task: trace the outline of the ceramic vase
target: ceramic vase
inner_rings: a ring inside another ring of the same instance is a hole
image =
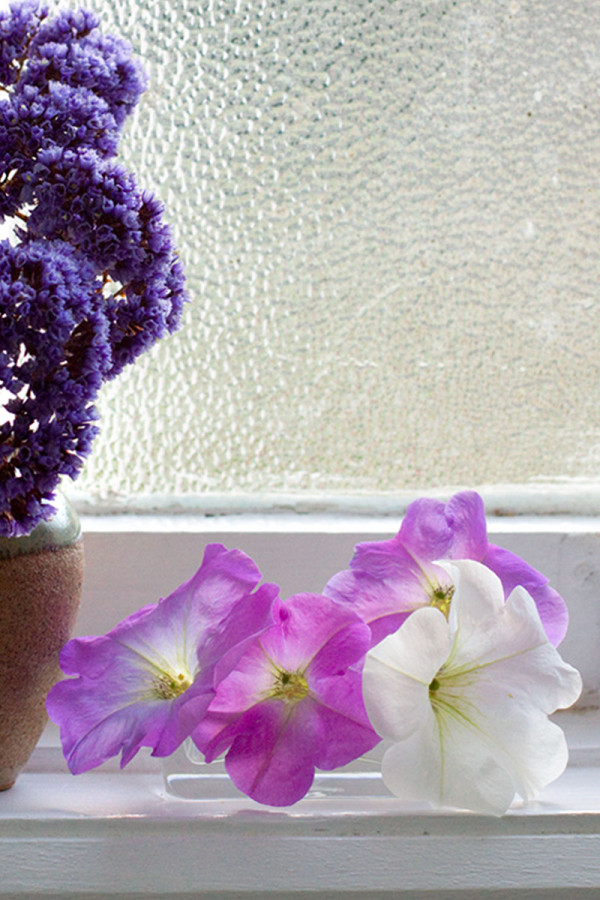
[[[60,651],[72,632],[80,602],[83,578],[83,546],[79,518],[67,499],[60,495],[56,499],[57,512],[50,521],[41,523],[27,536],[15,538],[0,538],[0,791],[10,788],[32,753],[47,721],[45,698],[50,688],[61,676],[58,663]]]

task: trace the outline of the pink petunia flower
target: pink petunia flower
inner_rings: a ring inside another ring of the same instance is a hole
[[[511,552],[488,542],[483,500],[475,491],[456,493],[446,504],[433,499],[421,499],[410,503],[398,534],[388,541],[358,543],[349,570],[341,571],[331,578],[324,589],[324,594],[349,606],[370,625],[373,646],[388,635],[394,633],[414,610],[428,606],[438,607],[447,617],[454,588],[448,574],[433,561],[443,559],[471,559],[482,563],[499,576],[506,599],[517,585],[524,587],[533,598],[549,641],[555,646],[561,642],[567,630],[568,614],[564,600],[548,583],[548,579],[525,561]]]
[[[369,724],[363,702],[359,667],[370,644],[370,630],[353,612],[322,596],[304,593],[293,596],[286,603],[276,599],[273,609],[274,624],[253,640],[232,671],[222,681],[217,670],[217,692],[206,717],[191,736],[209,763],[228,749],[225,760],[226,770],[238,788],[258,802],[278,806],[289,805],[302,798],[311,787],[316,767],[327,771],[344,765],[372,748],[380,740]]]
[[[218,663],[222,676],[227,670],[224,656],[232,666],[246,647],[245,642],[271,622],[270,609],[279,588],[267,583],[254,591],[262,576],[253,561],[242,552],[213,543],[207,547],[201,567],[195,575],[166,598],[131,615],[104,636],[76,638],[65,644],[60,659],[61,669],[72,677],[55,685],[47,697],[48,714],[60,727],[64,754],[71,771],[76,774],[89,770],[122,751],[121,768],[129,762],[142,746],[152,747],[154,756],[166,756],[173,752],[199,723],[214,696],[214,672]]]

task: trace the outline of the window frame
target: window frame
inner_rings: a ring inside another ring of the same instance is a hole
[[[207,543],[217,542],[246,551],[257,563],[265,581],[278,583],[283,598],[300,591],[319,592],[332,574],[348,566],[356,542],[391,538],[398,530],[402,515],[384,516],[292,512],[204,516],[196,515],[123,515],[82,517],[86,563],[82,604],[75,634],[103,634],[132,612],[165,596],[194,574],[200,563]],[[582,672],[584,687],[579,708],[600,706],[600,602],[600,517],[573,515],[533,516],[487,517],[489,540],[519,554],[548,577],[552,585],[566,599],[570,616],[569,630],[560,650],[564,658]]]
[[[600,519],[577,516],[488,518],[489,539],[518,553],[546,573],[570,605],[571,625],[562,654],[582,670],[586,689],[577,710],[559,715],[571,745],[571,763],[565,775],[546,790],[538,804],[514,809],[500,819],[452,811],[423,811],[386,798],[353,800],[345,806],[323,801],[318,809],[267,810],[244,798],[238,803],[179,800],[165,793],[159,762],[143,752],[122,773],[113,759],[99,769],[74,778],[67,773],[55,726],[49,726],[16,786],[0,799],[0,897],[160,897],[235,900],[272,896],[286,900],[318,895],[349,900],[399,897],[443,900],[580,898],[597,896],[600,889],[600,715],[598,711],[600,618],[597,586],[600,581]],[[332,572],[347,565],[356,541],[392,537],[400,518],[294,514],[283,515],[193,516],[83,516],[86,574],[77,634],[103,633],[132,611],[167,594],[198,568],[205,544],[216,541],[247,551],[256,559],[266,579],[281,582],[283,596],[300,589],[317,590]]]

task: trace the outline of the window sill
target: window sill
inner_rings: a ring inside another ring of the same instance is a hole
[[[392,537],[398,530],[400,517],[290,513],[265,515],[249,514],[215,516],[161,515],[125,515],[84,517],[86,568],[83,603],[75,632],[80,635],[105,633],[126,616],[173,591],[175,587],[192,576],[199,567],[206,543],[218,542],[241,549],[255,560],[265,580],[279,584],[283,598],[300,591],[320,592],[332,573],[347,567],[356,543],[366,540],[380,540]],[[600,517],[578,516],[517,516],[488,518],[489,540],[523,556],[529,563],[544,573],[567,602],[570,616],[569,632],[561,646],[562,657],[580,670],[584,681],[583,706],[600,706],[600,543]]]
[[[230,792],[195,801],[174,798],[165,791],[159,762],[144,754],[121,773],[114,762],[76,778],[68,774],[59,751],[56,730],[50,725],[14,789],[0,796],[0,898],[68,897],[209,898],[256,898],[270,895],[285,900],[303,896],[390,898],[517,898],[598,897],[600,889],[600,779],[599,644],[600,520],[577,518],[523,518],[490,521],[490,539],[522,555],[547,574],[569,604],[572,625],[561,651],[584,675],[585,691],[581,709],[559,715],[571,748],[571,763],[566,773],[529,806],[516,805],[501,819],[450,811],[436,812],[388,797],[348,792],[342,797],[306,799],[288,810],[267,809]],[[394,535],[396,520],[323,517],[237,517],[208,518],[194,517],[105,518],[85,520],[87,573],[78,634],[103,633],[132,611],[167,594],[198,568],[206,542],[217,541],[244,549],[256,559],[266,579],[281,583],[283,597],[301,589],[318,591],[330,574],[347,564],[356,541]]]
[[[600,729],[599,712],[561,714],[572,746],[572,761],[567,771],[530,806],[516,803],[502,819],[406,804],[390,796],[359,796],[352,783],[339,798],[308,798],[288,809],[265,808],[228,789],[201,800],[181,800],[165,792],[159,761],[145,755],[121,773],[113,763],[76,778],[66,772],[51,726],[13,789],[0,797],[0,897],[32,897],[40,896],[83,897],[82,885],[93,897],[220,897],[253,898],[268,895],[281,898],[314,892],[331,897],[453,897],[522,897],[578,896],[600,889],[600,751],[594,744]]]

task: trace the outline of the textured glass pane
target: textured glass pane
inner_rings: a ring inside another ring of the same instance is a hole
[[[600,4],[536,0],[393,2],[386,0],[212,0],[95,0],[106,30],[120,28],[136,45],[151,73],[152,85],[123,141],[123,157],[165,200],[188,271],[192,298],[182,330],[102,392],[102,434],[78,487],[105,494],[303,491],[351,492],[597,478],[600,468],[599,344],[600,76]]]

